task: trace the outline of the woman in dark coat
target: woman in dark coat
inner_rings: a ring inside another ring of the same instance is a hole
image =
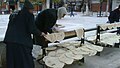
[[[52,28],[56,23],[58,17],[57,16],[57,10],[55,9],[47,9],[42,11],[41,11],[36,18],[35,23],[38,29],[43,32],[47,34],[48,33],[52,33]],[[35,44],[40,45],[44,47],[47,47],[42,45],[44,45],[43,41],[44,43],[44,39],[42,42],[42,39],[37,37],[36,35],[35,38]]]
[[[120,22],[120,4],[119,7],[113,11],[110,12],[110,16],[108,18],[109,22],[112,23],[116,22]],[[117,34],[120,34],[120,28],[118,28]]]
[[[31,55],[32,51],[33,45],[31,34],[37,35],[38,36],[42,35],[42,32],[38,30],[34,22],[33,7],[33,5],[28,1],[26,1],[24,5],[24,7],[13,20],[10,20],[8,26],[4,41],[5,42],[7,46],[6,45],[6,50],[7,64],[7,68],[34,68],[34,64],[32,54]]]
[[[110,12],[110,16],[108,18],[110,23],[119,22],[120,16],[120,4],[119,7],[113,11]]]
[[[35,23],[37,27],[39,30],[44,32],[47,33],[47,32],[50,33],[52,32],[52,29],[51,28],[56,24],[57,18],[57,10],[55,9],[47,9],[42,11],[41,11],[36,18]]]

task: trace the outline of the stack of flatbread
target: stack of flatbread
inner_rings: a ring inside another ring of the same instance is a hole
[[[103,30],[115,28],[120,27],[120,23],[114,23],[110,24],[106,23],[108,24],[99,24],[100,28]]]
[[[120,35],[116,35],[116,33],[103,33],[105,34],[101,34],[100,37],[100,42],[105,44],[114,45],[114,43],[119,43]],[[90,41],[95,42],[96,38],[96,36],[93,36],[86,38]]]
[[[52,68],[57,68],[55,67],[59,68],[63,68],[65,64],[71,64],[76,60],[81,60],[84,56],[85,55],[92,56],[96,55],[97,52],[101,52],[103,49],[103,47],[94,45],[89,43],[85,44],[82,46],[80,46],[80,41],[71,41],[63,43],[59,44],[56,48],[52,48],[51,46],[52,49],[47,50],[47,54],[48,52],[47,56],[44,57],[43,60],[47,66],[51,67]]]

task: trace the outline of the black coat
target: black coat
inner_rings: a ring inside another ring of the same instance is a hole
[[[42,10],[44,11],[40,12],[36,18],[35,23],[38,29],[41,31],[45,33],[50,32],[48,33],[52,33],[52,27],[56,24],[57,18],[57,10],[55,9],[45,9],[47,10]],[[37,37],[39,36],[34,36],[35,42],[35,44],[43,46],[43,48],[48,46],[47,45],[45,42],[45,38],[41,36],[41,38]]]
[[[46,33],[47,32],[51,33],[52,31],[51,27],[52,28],[56,23],[57,19],[57,10],[55,9],[48,9],[44,10],[37,15],[39,16],[37,16],[35,21],[37,28],[41,31]]]
[[[108,18],[110,23],[119,22],[120,17],[120,13],[119,9],[115,9],[115,10],[110,12],[110,16]]]
[[[8,26],[6,34],[4,40],[5,44],[7,42],[12,43],[16,43],[26,45],[30,47],[33,45],[33,41],[31,35],[32,34],[39,36],[41,33],[37,28],[34,22],[34,15],[30,13],[29,12],[26,8],[23,8],[18,14],[14,20],[12,22],[10,19]]]

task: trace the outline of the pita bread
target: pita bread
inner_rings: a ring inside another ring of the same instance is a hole
[[[75,50],[76,49],[75,46],[67,46],[69,47],[65,47],[70,50]]]
[[[68,57],[64,54],[60,56],[59,59],[61,62],[68,64],[72,64],[74,60],[74,59]]]
[[[71,50],[75,55],[80,55],[78,54],[83,55],[88,55],[89,53],[90,52],[83,51],[79,48],[75,48],[77,49]]]
[[[117,28],[117,24],[115,23],[113,23],[113,25],[114,27],[112,28]]]
[[[85,44],[85,46],[86,47],[90,49],[95,50],[99,52],[101,52],[103,49],[103,47],[94,45],[89,43]]]
[[[45,56],[43,59],[44,63],[46,60],[49,56]]]
[[[101,42],[106,44],[113,45],[114,47],[114,43],[118,43],[120,41],[116,38],[108,38],[110,39],[101,40]]]
[[[45,49],[49,51],[50,50],[54,50],[58,48],[56,47],[50,46],[52,47],[48,47]]]
[[[55,57],[56,56],[56,52],[54,51],[52,51],[48,53],[48,56]]]
[[[105,25],[100,25],[100,26],[102,30],[106,30],[107,28],[107,26]]]
[[[84,57],[80,54],[76,55],[74,54],[70,51],[68,51],[68,53],[67,51],[65,55],[70,58],[77,60],[79,60],[83,58]]]
[[[120,23],[117,23],[117,27],[120,27]]]
[[[80,50],[90,53],[87,55],[91,56],[96,55],[97,51],[92,49],[87,48],[87,47],[84,46],[79,48],[82,49]]]
[[[45,36],[44,36],[47,40],[53,43],[57,40],[56,39],[55,34],[49,34]]]
[[[93,51],[92,50],[87,48],[83,46],[79,48],[82,49],[80,50],[87,52]]]
[[[112,29],[114,26],[115,25],[110,25],[112,24],[108,25],[108,29]]]
[[[54,68],[63,68],[65,64],[62,62],[61,63],[57,57],[48,57],[47,59],[46,57],[45,64],[48,66]]]
[[[56,41],[62,41],[63,40],[65,36],[64,32],[59,32],[61,33],[55,33]]]
[[[114,33],[108,33],[101,36],[101,42],[106,44],[113,45],[115,44],[113,43],[119,43],[119,38],[120,40],[119,36],[118,36]]]
[[[81,41],[71,41],[68,43],[72,46],[80,46]]]
[[[101,34],[100,37],[100,42],[107,44],[112,45],[116,42],[120,42],[118,41],[119,37],[115,34],[117,33],[103,33],[105,34]],[[89,41],[93,41],[95,37],[96,36],[92,36],[87,38]]]
[[[90,52],[89,56],[93,56],[97,54],[97,51],[94,50]]]
[[[78,38],[80,39],[84,37],[84,29],[82,27],[81,29],[77,29],[75,30]]]
[[[63,49],[60,49],[56,50],[56,56],[59,57],[67,51],[68,50],[66,50],[62,48]]]
[[[64,32],[59,32],[61,33],[55,33],[49,34],[45,36],[44,37],[48,40],[53,43],[56,41],[60,41],[64,39],[65,35]]]

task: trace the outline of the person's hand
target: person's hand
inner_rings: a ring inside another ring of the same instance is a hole
[[[42,32],[42,35],[40,36],[43,36],[45,40],[45,41],[49,41],[45,38],[46,36],[46,34]]]
[[[45,36],[46,34],[42,32],[41,36]]]

